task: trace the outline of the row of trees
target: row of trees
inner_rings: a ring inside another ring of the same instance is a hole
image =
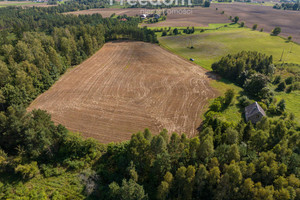
[[[281,5],[279,4],[274,5],[273,8],[276,9],[291,10],[296,10],[294,11],[300,10],[300,6],[299,1],[296,3],[282,3]]]

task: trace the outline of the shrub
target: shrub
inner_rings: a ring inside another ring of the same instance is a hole
[[[277,112],[280,114],[284,112],[286,108],[286,104],[284,99],[282,99],[277,105]]]
[[[247,96],[243,96],[239,97],[238,101],[239,99],[239,104],[241,107],[245,107],[251,104],[253,102],[250,100],[249,99]]]
[[[76,160],[70,161],[72,160],[67,160],[64,162],[70,169],[75,170],[77,170],[83,168],[85,164],[84,161]]]
[[[275,77],[273,83],[275,85],[281,82],[281,76],[279,75]]]
[[[238,23],[239,19],[238,15],[237,17],[236,15],[233,20],[234,23]]]
[[[285,82],[281,82],[278,86],[276,90],[276,91],[280,91],[278,92],[283,91],[286,89],[286,83]]]
[[[41,171],[46,178],[54,176],[58,176],[62,174],[58,168],[54,168],[53,166],[43,164],[43,166],[42,164],[40,168],[41,170]]]
[[[276,36],[280,34],[281,32],[281,28],[279,27],[275,27],[277,28],[273,29],[272,34],[274,36]]]
[[[257,24],[254,24],[252,28],[252,30],[256,30],[258,26]]]
[[[233,89],[229,89],[225,92],[225,96],[224,103],[226,106],[230,105],[234,97],[235,93]]]
[[[289,77],[286,79],[285,80],[286,85],[292,84],[294,80],[294,77]]]
[[[21,165],[21,164],[16,167],[15,170],[16,173],[20,173],[24,179],[30,179],[37,175],[39,173],[39,169],[37,165],[37,162],[34,161],[29,164]]]
[[[215,112],[219,112],[221,109],[223,105],[224,99],[223,97],[219,97],[217,98],[216,98],[212,104],[210,106],[210,110]]]

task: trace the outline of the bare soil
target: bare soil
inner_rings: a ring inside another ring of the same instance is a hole
[[[270,32],[277,26],[281,27],[282,31],[280,35],[286,37],[291,36],[295,39],[292,40],[300,43],[300,11],[280,10],[274,9],[269,6],[250,5],[232,4],[212,4],[211,9],[215,10],[217,7],[220,12],[225,10],[225,15],[234,17],[235,16],[239,16],[240,20],[245,22],[246,26],[251,28],[254,24],[258,24],[258,30],[264,28],[264,32]]]
[[[170,132],[185,133],[190,137],[197,135],[197,128],[201,122],[201,116],[205,110],[209,99],[216,97],[216,91],[209,86],[210,77],[208,72],[198,66],[171,53],[154,44],[139,42],[111,42],[106,44],[90,58],[64,75],[46,92],[41,95],[29,106],[28,110],[39,109],[47,110],[52,116],[54,122],[65,125],[69,130],[82,133],[86,137],[92,137],[104,143],[124,141],[130,139],[131,135],[148,127],[153,133],[157,133],[166,127]]]

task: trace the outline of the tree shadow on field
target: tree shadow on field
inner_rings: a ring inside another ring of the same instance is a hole
[[[216,80],[217,81],[221,80],[221,77],[217,74],[211,71],[207,71],[205,74],[207,77],[213,80]]]

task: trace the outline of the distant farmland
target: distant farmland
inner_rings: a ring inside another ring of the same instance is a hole
[[[82,132],[85,137],[93,137],[102,142],[122,141],[130,139],[132,133],[142,130],[147,127],[155,133],[165,128],[171,132],[186,133],[191,137],[197,133],[196,129],[200,124],[200,118],[206,108],[209,99],[216,97],[216,93],[209,85],[210,79],[205,71],[198,66],[183,59],[167,51],[156,45],[140,42],[115,42],[105,44],[103,48],[86,61],[68,72],[49,90],[40,96],[30,105],[29,110],[41,108],[48,111],[55,122],[63,124],[71,131]]]
[[[143,24],[149,27],[179,27],[194,26],[196,27],[207,26],[212,23],[229,23],[228,16],[240,16],[240,21],[244,21],[248,27],[252,27],[254,24],[258,24],[258,30],[264,27],[264,31],[269,33],[277,26],[281,27],[282,31],[281,35],[285,37],[292,36],[294,41],[300,43],[300,16],[299,12],[273,9],[272,7],[268,6],[253,5],[236,3],[229,4],[213,3],[210,8],[206,8],[196,7],[191,9],[193,13],[189,14],[182,14],[175,11],[179,9],[190,9],[188,8],[172,8],[166,20],[159,23],[151,24]],[[89,14],[100,13],[104,17],[109,17],[114,13],[117,15],[121,15],[125,14],[129,16],[135,16],[140,14],[144,9],[140,8],[130,9],[124,9],[106,8],[104,9],[95,9],[71,12],[73,14]],[[221,14],[222,10],[226,13]]]
[[[241,21],[245,21],[247,27],[251,27],[255,24],[258,24],[258,30],[264,28],[264,32],[270,32],[277,26],[281,27],[282,31],[280,35],[285,37],[292,36],[294,40],[300,43],[300,12],[294,11],[280,10],[274,9],[269,6],[250,5],[232,4],[212,4],[211,9],[215,10],[217,7],[220,12],[225,11],[225,16],[239,16]]]
[[[38,7],[45,7],[56,6],[54,5],[47,5],[47,3],[38,3],[30,1],[0,1],[0,7],[13,6],[31,7],[35,6]]]

